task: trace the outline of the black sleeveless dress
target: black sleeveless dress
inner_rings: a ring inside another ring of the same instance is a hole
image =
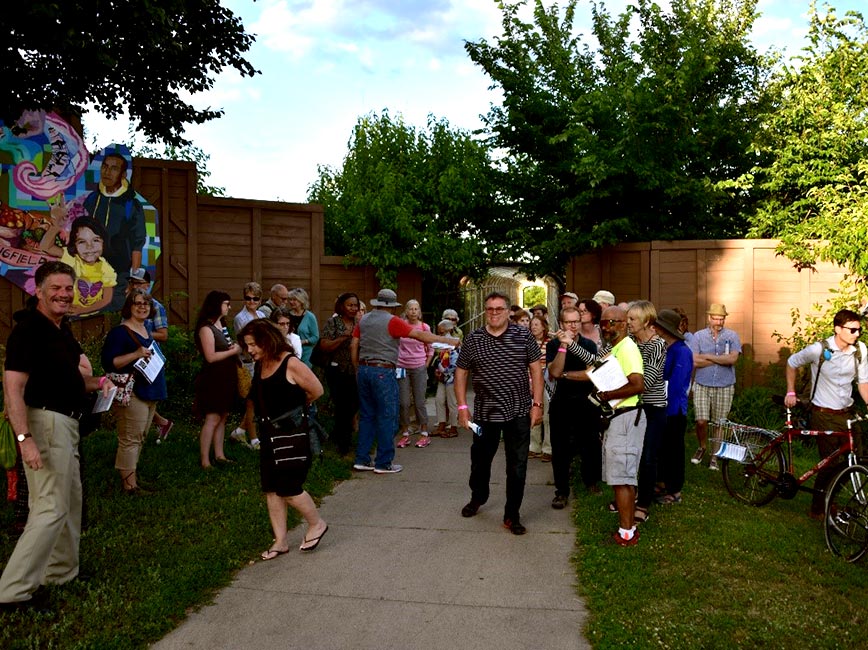
[[[287,355],[276,371],[269,378],[261,379],[261,364],[256,364],[250,396],[253,400],[257,416],[262,417],[275,418],[306,403],[306,394],[300,387],[287,381],[286,376],[286,368],[291,355]],[[307,459],[304,463],[294,465],[290,468],[278,468],[275,464],[271,437],[273,428],[264,423],[260,428],[260,463],[261,487],[264,492],[272,492],[284,497],[301,495],[312,461],[308,437],[304,438],[304,454]]]

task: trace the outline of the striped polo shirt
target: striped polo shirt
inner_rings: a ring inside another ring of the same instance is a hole
[[[473,419],[477,422],[508,422],[518,417],[527,415],[532,405],[532,396],[530,390],[529,366],[541,358],[540,348],[529,330],[510,323],[505,331],[497,337],[490,334],[484,326],[465,336],[456,366],[471,373],[474,396],[474,408]]]

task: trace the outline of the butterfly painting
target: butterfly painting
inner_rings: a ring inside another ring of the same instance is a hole
[[[79,303],[83,306],[88,306],[96,302],[102,293],[103,287],[103,282],[101,281],[90,283],[83,279],[79,279],[77,282],[77,289],[79,296]]]

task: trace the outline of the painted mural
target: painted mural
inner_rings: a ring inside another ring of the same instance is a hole
[[[47,260],[59,259],[71,265],[77,272],[74,303],[71,313],[78,317],[119,310],[124,302],[126,286],[131,271],[142,267],[148,270],[151,278],[156,278],[155,262],[160,252],[157,210],[131,187],[132,158],[127,146],[112,143],[91,157],[79,133],[53,112],[27,111],[12,125],[0,124],[0,274],[30,294],[35,292],[34,274],[37,267]]]

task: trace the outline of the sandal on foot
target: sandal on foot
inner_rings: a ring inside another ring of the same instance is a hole
[[[634,511],[634,520],[636,524],[643,524],[647,522],[650,517],[649,512],[647,508],[637,506]]]
[[[309,552],[315,550],[319,544],[324,535],[328,532],[328,524],[322,532],[318,537],[309,540],[307,539],[304,540],[299,550],[303,552]]]
[[[617,503],[613,500],[614,501],[610,501],[607,507],[609,512],[613,512],[614,513],[618,512]]]
[[[260,554],[263,561],[269,561],[289,552],[289,549],[281,550],[272,548]]]
[[[656,498],[656,503],[663,505],[668,505],[680,503],[682,502],[682,498],[681,494],[666,494]]]

